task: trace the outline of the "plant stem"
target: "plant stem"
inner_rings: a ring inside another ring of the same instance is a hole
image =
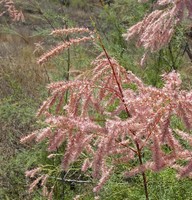
[[[171,65],[171,70],[176,70],[176,67],[173,53],[171,43],[169,43],[168,47],[171,61],[172,62]]]
[[[116,81],[119,91],[121,95],[121,98],[123,103],[128,116],[129,117],[131,117],[131,115],[128,109],[126,104],[125,103],[124,98],[123,91],[119,82],[117,78],[116,73],[114,67],[106,50],[99,35],[98,34],[98,38],[102,48],[105,54],[112,69],[114,77]],[[148,189],[147,185],[147,181],[145,172],[142,172],[143,182],[144,189],[146,198],[146,200],[149,200]],[[137,149],[137,153],[140,165],[141,166],[143,164],[142,159],[142,155],[141,150],[137,141],[135,141],[135,144]],[[134,135],[136,134],[134,132],[130,132]]]
[[[128,116],[128,117],[132,117],[131,116],[130,112],[129,112],[127,107],[125,103],[123,92],[119,82],[117,78],[115,70],[108,54],[105,48],[99,35],[98,36],[99,40],[102,48],[105,54],[112,69],[113,74],[117,84],[119,91],[121,95],[121,99],[123,103]]]
[[[68,82],[70,77],[69,76],[69,72],[71,63],[71,59],[70,48],[68,48],[67,53],[67,70],[66,74],[67,72],[65,79],[66,77],[66,81]],[[68,96],[68,90],[66,92],[65,101],[67,104]],[[68,27],[67,20],[66,22],[66,28],[65,26],[66,30]],[[69,41],[69,37],[67,34],[66,40]]]
[[[142,172],[143,182],[143,184],[145,192],[146,200],[149,200],[148,189],[147,184],[147,180],[145,172]],[[137,147],[139,162],[141,166],[143,164],[142,160],[142,156],[141,151],[139,147],[139,145],[136,141],[136,147]]]

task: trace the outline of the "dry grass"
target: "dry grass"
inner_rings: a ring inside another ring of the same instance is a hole
[[[38,92],[38,87],[44,85],[47,81],[47,77],[44,68],[36,64],[36,57],[39,52],[38,51],[34,52],[35,48],[34,44],[35,40],[25,37],[25,39],[17,35],[10,35],[6,34],[2,35],[1,33],[0,40],[0,94],[0,98],[3,98],[9,95],[13,95],[16,92],[20,92],[24,94],[35,98]]]

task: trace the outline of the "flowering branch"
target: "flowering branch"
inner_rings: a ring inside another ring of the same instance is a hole
[[[66,144],[61,165],[62,170],[67,171],[71,165],[78,161],[82,162],[82,172],[84,173],[90,168],[93,178],[99,181],[93,190],[96,194],[102,188],[105,182],[109,179],[117,164],[122,163],[129,163],[137,158],[139,159],[139,164],[131,169],[124,172],[125,176],[130,176],[140,173],[142,173],[146,196],[148,200],[147,183],[145,173],[146,170],[151,170],[157,172],[167,167],[175,169],[180,177],[191,176],[192,172],[191,150],[185,147],[182,142],[183,138],[191,144],[192,138],[189,131],[192,129],[192,91],[181,90],[181,83],[180,75],[174,71],[168,74],[161,75],[165,85],[160,88],[145,85],[142,81],[131,72],[127,72],[114,58],[110,57],[102,43],[101,39],[99,38],[103,51],[92,63],[93,69],[88,76],[83,74],[78,78],[72,81],[67,82],[63,81],[49,84],[50,97],[46,100],[38,111],[38,115],[44,115],[47,128],[36,131],[20,140],[23,142],[28,142],[34,139],[38,142],[46,140],[48,145],[47,150],[51,155],[49,157],[51,160],[52,154],[64,144]],[[175,130],[171,125],[174,118],[180,119],[185,127],[185,130]],[[142,152],[151,151],[151,155],[146,162],[142,162]],[[67,91],[69,95],[68,103],[63,100]],[[184,160],[186,164],[178,165],[177,160]],[[169,146],[170,152],[164,151],[163,146]],[[38,181],[44,178],[38,168],[39,177]],[[175,133],[180,137],[175,138]]]
[[[138,38],[138,43],[137,41],[138,46],[142,46],[147,50],[151,50],[149,51],[153,52],[157,51],[169,43],[173,35],[175,27],[179,24],[186,18],[191,19],[192,17],[192,5],[191,0],[158,0],[156,4],[154,5],[157,9],[153,11],[148,15],[141,21],[129,28],[126,34],[123,34],[126,40],[130,40],[131,38],[136,37]],[[148,1],[146,1],[139,1],[144,3]]]

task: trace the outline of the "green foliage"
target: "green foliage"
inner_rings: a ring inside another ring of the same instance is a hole
[[[174,200],[176,199],[181,200],[185,199],[187,200],[191,200],[191,183],[190,179],[178,180],[175,176],[175,171],[168,169],[158,173],[147,173],[150,199],[153,200]],[[139,176],[133,177],[128,179],[124,179],[121,174],[119,176],[117,171],[111,178],[102,190],[100,196],[101,200],[136,200],[141,199],[145,200],[145,195],[143,191],[142,184],[142,178]],[[93,195],[91,191],[91,187],[87,185],[81,185],[81,187],[77,186],[76,190],[71,190],[69,185],[65,187],[65,199],[68,200],[73,198],[77,194],[82,195],[80,199],[84,200],[88,200],[88,199],[92,200],[94,199]]]
[[[150,192],[151,199],[156,200],[166,199],[167,200],[171,200],[175,199],[180,200],[186,199],[187,200],[191,200],[190,187],[190,179],[179,180],[176,178],[175,177],[175,173],[173,170],[169,169],[166,170],[160,173],[156,174],[153,173],[149,174],[148,178],[149,182]]]
[[[86,0],[74,0],[72,1],[71,2],[71,6],[77,8],[81,8],[81,9],[86,7],[87,5],[88,7],[88,1]]]
[[[2,152],[0,160],[1,162],[0,175],[2,179],[3,183],[0,190],[0,198],[3,199],[7,198],[8,199],[30,199],[27,194],[26,187],[27,187],[24,175],[25,170],[33,163],[36,158],[33,151],[31,149],[30,151],[20,145],[20,137],[25,133],[31,131],[35,128],[37,128],[37,125],[35,125],[35,109],[38,105],[29,98],[19,102],[13,97],[12,98],[6,99],[1,100],[0,105],[0,113],[1,117],[0,122],[1,131],[0,142],[0,151]],[[28,156],[31,156],[29,161]]]
[[[141,4],[136,1],[132,0],[124,0],[122,1],[115,1],[115,2],[111,7],[107,6],[104,7],[100,15],[100,16],[99,20],[95,19],[96,25],[96,26],[99,31],[103,36],[105,44],[105,45],[109,51],[110,50],[113,55],[117,58],[122,58],[125,53],[127,57],[129,55],[131,56],[135,55],[133,46],[134,45],[128,46],[127,43],[122,36],[122,34],[126,32],[126,29],[140,20],[141,20],[148,8],[148,4]],[[130,61],[129,64],[133,64]]]

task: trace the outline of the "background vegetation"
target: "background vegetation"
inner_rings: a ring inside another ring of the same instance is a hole
[[[150,56],[143,67],[138,64],[143,54],[143,49],[138,49],[135,45],[134,41],[128,43],[122,38],[122,34],[126,32],[126,29],[140,20],[150,8],[150,3],[146,4],[140,4],[133,0],[128,0],[114,1],[111,6],[105,5],[103,7],[99,0],[71,0],[71,4],[68,7],[55,0],[28,1],[16,0],[16,6],[21,8],[25,17],[25,22],[12,22],[6,15],[0,18],[0,135],[0,151],[1,155],[0,160],[1,164],[0,169],[0,199],[14,200],[27,199],[39,200],[44,198],[41,195],[40,190],[33,194],[28,194],[27,189],[29,180],[25,178],[24,174],[26,170],[32,168],[38,163],[56,166],[57,161],[51,162],[47,157],[44,144],[38,145],[31,144],[25,146],[20,144],[20,138],[39,127],[43,127],[42,121],[36,119],[35,113],[42,102],[49,94],[45,90],[46,84],[53,81],[72,79],[82,72],[90,70],[90,62],[97,54],[100,47],[93,48],[88,45],[78,47],[74,47],[57,58],[50,61],[44,66],[38,65],[36,61],[39,56],[48,49],[61,40],[66,38],[58,38],[54,39],[48,34],[53,30],[58,28],[78,26],[92,29],[96,28],[99,32],[108,51],[127,69],[132,71],[149,84],[160,87],[162,83],[160,75],[173,69],[177,70],[181,73],[183,81],[183,88],[187,89],[191,89],[192,83],[192,68],[191,61],[185,50],[187,44],[191,49],[192,40],[189,33],[190,30],[185,23],[178,27],[176,32],[169,46]],[[176,180],[174,170],[168,169],[160,173],[148,173],[148,179],[150,199],[155,200],[161,199],[170,200],[176,199],[181,200],[185,199],[188,200],[192,199],[190,192],[192,188],[191,179]],[[105,186],[101,192],[100,199],[112,199],[116,200],[126,199],[130,200],[145,199],[140,176],[125,180],[120,172],[125,166],[121,165]],[[54,199],[71,199],[76,195],[81,194],[80,199],[93,199],[92,186],[91,184],[64,183],[60,180],[56,180],[57,188],[57,193]],[[77,163],[71,170],[71,178],[76,178],[80,173],[80,167]],[[71,68],[68,74],[68,67]],[[176,126],[179,124],[175,122]]]

